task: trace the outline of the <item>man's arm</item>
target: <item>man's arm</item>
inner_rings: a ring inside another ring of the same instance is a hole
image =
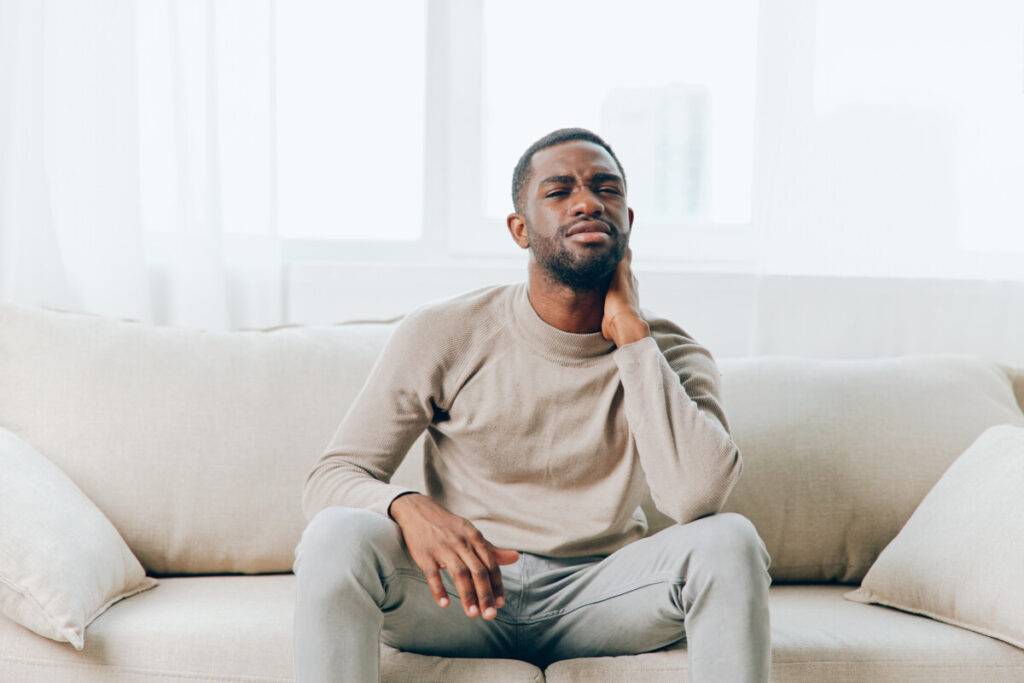
[[[438,391],[433,372],[424,367],[424,352],[413,353],[414,339],[424,323],[413,314],[399,324],[384,347],[363,387],[348,410],[325,450],[307,477],[303,491],[303,511],[309,521],[322,509],[334,505],[365,509],[387,516],[390,504],[398,496],[412,491],[408,488],[390,484],[391,478],[412,444],[428,425],[431,417],[429,401]]]
[[[423,571],[435,600],[444,608],[449,601],[440,577],[440,568],[447,569],[454,580],[466,615],[493,619],[505,600],[498,565],[517,561],[518,553],[494,548],[468,520],[452,514],[427,497],[409,489],[388,483],[410,447],[432,420],[434,406],[445,404],[444,378],[454,371],[443,351],[448,345],[430,341],[438,335],[435,322],[416,312],[407,317],[394,332],[326,450],[307,477],[303,493],[303,511],[309,520],[325,507],[336,505],[368,509],[390,517],[399,525],[411,557]]]
[[[640,313],[637,282],[631,271],[631,254],[627,254],[617,269],[606,297],[602,333],[618,347],[614,353],[623,387],[626,416],[656,507],[678,522],[685,523],[720,510],[740,474],[742,459],[727,430],[727,424],[719,399],[717,367],[707,350],[680,332],[663,354]]]

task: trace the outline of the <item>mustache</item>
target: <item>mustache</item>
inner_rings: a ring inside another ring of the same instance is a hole
[[[611,222],[603,218],[597,217],[599,218],[583,218],[575,220],[570,223],[560,226],[559,231],[559,237],[566,237],[569,230],[581,223],[588,222],[599,222],[605,225],[609,230],[609,234],[613,236],[618,233],[618,228]]]

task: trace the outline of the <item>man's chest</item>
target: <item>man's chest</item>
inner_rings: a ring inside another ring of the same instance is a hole
[[[431,432],[438,445],[447,440],[448,449],[492,478],[503,479],[533,478],[586,479],[606,472],[606,468],[616,466],[629,451],[630,437],[623,407],[623,395],[616,364],[610,357],[603,357],[581,366],[571,366],[540,358],[526,358],[515,351],[491,359],[471,369],[447,402],[446,413],[432,425]]]

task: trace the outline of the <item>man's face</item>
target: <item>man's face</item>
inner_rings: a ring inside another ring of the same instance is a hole
[[[624,181],[613,158],[602,146],[584,141],[571,141],[538,151],[533,157],[525,195],[523,218],[533,259],[557,281],[577,290],[591,290],[606,286],[616,267],[626,253],[633,216],[626,202]]]

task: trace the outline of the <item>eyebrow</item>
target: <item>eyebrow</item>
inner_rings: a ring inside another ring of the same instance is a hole
[[[549,176],[541,181],[539,185],[552,184],[569,184],[575,182],[575,177],[567,175]],[[591,178],[591,182],[598,183],[612,181],[620,183],[624,182],[619,175],[611,173],[596,173]]]

